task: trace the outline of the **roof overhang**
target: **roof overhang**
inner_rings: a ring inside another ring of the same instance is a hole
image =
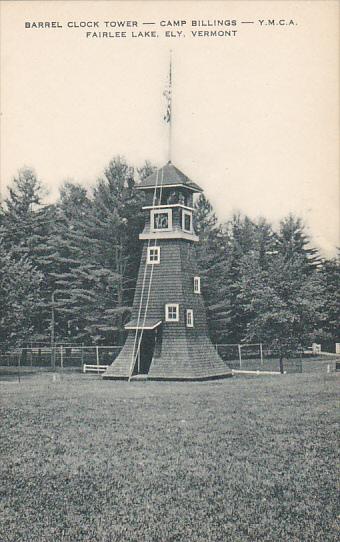
[[[138,190],[153,190],[156,188],[160,189],[160,188],[164,189],[165,188],[176,188],[181,187],[189,190],[193,192],[203,192],[203,190],[196,185],[196,186],[181,183],[177,184],[163,184],[161,183],[157,185],[155,184],[148,186],[143,186],[137,185],[134,187]]]
[[[134,319],[129,322],[124,326],[126,330],[151,330],[155,329],[159,326],[160,326],[163,320],[155,319],[146,318],[145,321],[143,317],[139,319],[140,320]]]
[[[142,209],[145,210],[155,209],[158,210],[173,208],[181,208],[193,211],[195,211],[195,209],[194,207],[190,207],[182,204],[171,204],[165,205],[167,204],[164,204],[160,205],[143,206]]]

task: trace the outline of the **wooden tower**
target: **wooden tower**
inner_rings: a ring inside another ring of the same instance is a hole
[[[103,375],[104,379],[130,379],[140,375],[147,375],[147,379],[160,380],[204,380],[231,376],[231,371],[217,354],[208,336],[205,309],[201,293],[201,281],[196,267],[194,245],[198,240],[193,227],[193,195],[202,191],[198,185],[191,181],[169,161],[166,165],[143,181],[137,188],[145,192],[146,204],[143,208],[146,214],[145,228],[139,237],[143,243],[141,260],[135,293],[131,320],[125,327],[128,333],[124,347],[116,359]]]

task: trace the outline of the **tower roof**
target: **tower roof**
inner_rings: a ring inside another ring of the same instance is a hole
[[[157,183],[157,187],[164,187],[181,186],[185,187],[189,189],[193,192],[201,192],[203,191],[197,184],[192,181],[169,161],[167,164],[153,173],[136,186],[137,189],[149,189],[154,188]]]

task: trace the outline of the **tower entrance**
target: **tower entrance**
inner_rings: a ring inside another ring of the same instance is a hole
[[[156,330],[144,330],[142,336],[139,353],[138,352],[135,368],[134,374],[142,374],[146,375],[148,374],[153,357],[155,349],[156,337]]]

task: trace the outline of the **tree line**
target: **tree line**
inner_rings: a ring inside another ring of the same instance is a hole
[[[50,342],[53,327],[55,341],[85,344],[121,344],[124,339],[124,324],[129,318],[142,248],[138,236],[143,226],[143,196],[135,185],[156,169],[147,161],[141,169],[131,167],[123,157],[115,156],[89,191],[74,181],[65,181],[54,204],[44,204],[46,190],[32,169],[22,168],[10,184],[8,196],[0,207],[0,257],[2,263],[0,273],[0,341],[3,348]],[[203,194],[196,201],[195,228],[200,240],[196,248],[210,332],[213,341],[220,343],[261,342],[283,345],[306,345],[314,341],[321,342],[329,348],[334,348],[334,342],[340,340],[337,329],[340,309],[340,271],[339,258],[324,260],[311,244],[301,219],[292,215],[283,218],[276,230],[264,217],[254,220],[237,213],[220,224],[211,205]]]

